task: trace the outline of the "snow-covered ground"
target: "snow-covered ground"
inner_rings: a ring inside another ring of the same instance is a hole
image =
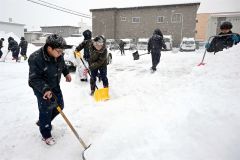
[[[72,73],[73,81],[67,84],[62,77],[61,86],[64,94],[65,106],[64,112],[71,122],[85,143],[93,145],[85,152],[87,160],[239,160],[240,156],[239,150],[240,138],[240,103],[240,81],[240,44],[215,55],[208,53],[205,61],[207,65],[197,66],[201,60],[204,50],[199,50],[195,52],[185,52],[179,53],[163,52],[157,73],[150,74],[151,60],[150,55],[141,56],[139,60],[134,61],[130,51],[126,51],[126,56],[121,56],[118,51],[113,52],[113,62],[108,67],[108,75],[110,86],[110,100],[103,102],[95,102],[93,98],[89,96],[90,88],[88,83],[78,81],[76,74]],[[76,138],[60,115],[53,122],[54,127],[52,133],[57,142],[54,146],[49,147],[42,142],[38,128],[35,124],[38,118],[37,102],[32,90],[28,85],[28,66],[27,62],[20,63],[12,62],[9,57],[5,63],[0,62],[0,113],[1,117],[0,126],[0,160],[80,160],[83,149]],[[28,55],[37,48],[30,45]]]

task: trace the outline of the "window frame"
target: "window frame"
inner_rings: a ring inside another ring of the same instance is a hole
[[[164,23],[165,17],[166,16],[157,16],[157,23]],[[162,21],[158,21],[160,17],[161,17],[163,21],[161,22]]]
[[[174,13],[173,15],[172,13],[171,19],[171,23],[182,23],[182,17],[183,17],[181,13]],[[178,21],[173,21],[173,17],[177,15],[181,16],[180,17],[180,20]]]
[[[127,17],[125,17],[121,16],[120,19],[120,21],[127,21]]]
[[[140,23],[141,22],[140,19],[142,18],[138,17],[132,17],[132,24],[133,23]],[[133,20],[135,19],[139,19],[139,21],[138,22],[134,22]]]

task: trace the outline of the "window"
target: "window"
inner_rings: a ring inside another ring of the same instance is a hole
[[[157,23],[164,23],[164,16],[158,16],[157,19]]]
[[[121,17],[121,21],[126,21],[126,17]]]
[[[172,16],[172,23],[180,23],[182,20],[182,15],[178,13],[174,14]]]
[[[140,17],[132,17],[132,23],[140,23]]]

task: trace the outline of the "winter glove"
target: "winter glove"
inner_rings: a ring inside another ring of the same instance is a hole
[[[81,52],[79,51],[75,51],[74,53],[74,57],[77,58],[81,58]]]
[[[238,43],[240,41],[239,37],[235,34],[233,34],[232,37],[231,37],[234,43]]]
[[[210,48],[210,44],[208,43],[206,43],[205,46],[206,49]]]

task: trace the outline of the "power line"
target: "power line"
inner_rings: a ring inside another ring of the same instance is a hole
[[[55,5],[54,5],[50,3],[46,2],[46,3],[48,3],[46,4],[40,3],[32,0],[27,0],[27,1],[40,5],[50,8],[60,11],[74,15],[86,18],[92,19],[93,18],[89,15],[83,14],[72,10],[68,9]],[[49,4],[51,4],[49,5],[46,5]],[[51,7],[50,5],[52,5]]]
[[[38,0],[36,1],[40,1],[40,2],[48,4],[62,9],[72,12],[83,15],[84,16],[89,16],[90,18],[90,15],[82,13],[69,9],[56,5],[42,0]]]

